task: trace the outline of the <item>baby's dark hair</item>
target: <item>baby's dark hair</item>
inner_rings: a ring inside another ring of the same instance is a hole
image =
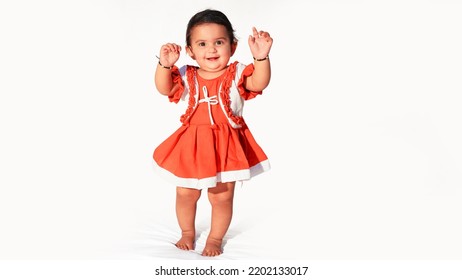
[[[191,32],[194,27],[206,23],[213,23],[217,24],[222,25],[226,28],[230,42],[231,43],[238,42],[234,34],[234,30],[231,23],[226,16],[226,15],[217,10],[207,9],[196,14],[192,17],[188,23],[186,33],[186,45],[189,46],[191,45]]]

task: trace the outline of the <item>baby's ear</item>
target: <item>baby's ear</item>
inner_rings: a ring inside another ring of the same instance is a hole
[[[195,57],[193,52],[192,51],[190,46],[186,46],[185,49],[187,53],[191,58],[195,60]]]
[[[236,40],[231,46],[231,56],[234,55],[235,52],[237,48],[237,44],[238,44]]]

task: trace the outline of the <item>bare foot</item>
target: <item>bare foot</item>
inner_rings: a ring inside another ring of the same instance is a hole
[[[222,240],[220,239],[216,239],[209,237],[206,242],[206,243],[205,247],[202,253],[202,256],[205,256],[212,257],[220,255],[223,252],[221,247],[222,245]]]
[[[194,250],[195,236],[195,234],[185,233],[183,233],[181,239],[174,245],[178,248],[182,250]]]

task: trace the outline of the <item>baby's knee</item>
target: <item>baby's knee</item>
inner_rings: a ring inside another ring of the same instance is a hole
[[[233,203],[233,194],[231,193],[221,193],[213,194],[209,193],[209,200],[212,205],[218,204],[222,204]]]
[[[176,193],[178,199],[193,201],[197,201],[200,198],[201,192],[200,190],[188,188],[178,187]]]
[[[234,182],[231,182],[227,183],[218,183],[216,187],[208,190],[208,194],[209,200],[212,205],[219,204],[224,204],[228,203],[232,204],[233,203],[234,191]]]

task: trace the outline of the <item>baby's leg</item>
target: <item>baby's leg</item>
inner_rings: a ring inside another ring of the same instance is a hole
[[[216,187],[208,189],[208,194],[209,200],[212,206],[212,215],[211,230],[206,242],[206,245],[202,253],[203,256],[216,256],[222,254],[222,242],[231,222],[233,209],[234,186],[236,182],[231,182],[227,183],[218,183]]]
[[[186,250],[194,250],[195,234],[195,219],[197,202],[201,194],[201,190],[179,187],[177,187],[176,196],[176,212],[179,225],[182,231],[182,236],[180,240],[175,244],[179,249]]]

